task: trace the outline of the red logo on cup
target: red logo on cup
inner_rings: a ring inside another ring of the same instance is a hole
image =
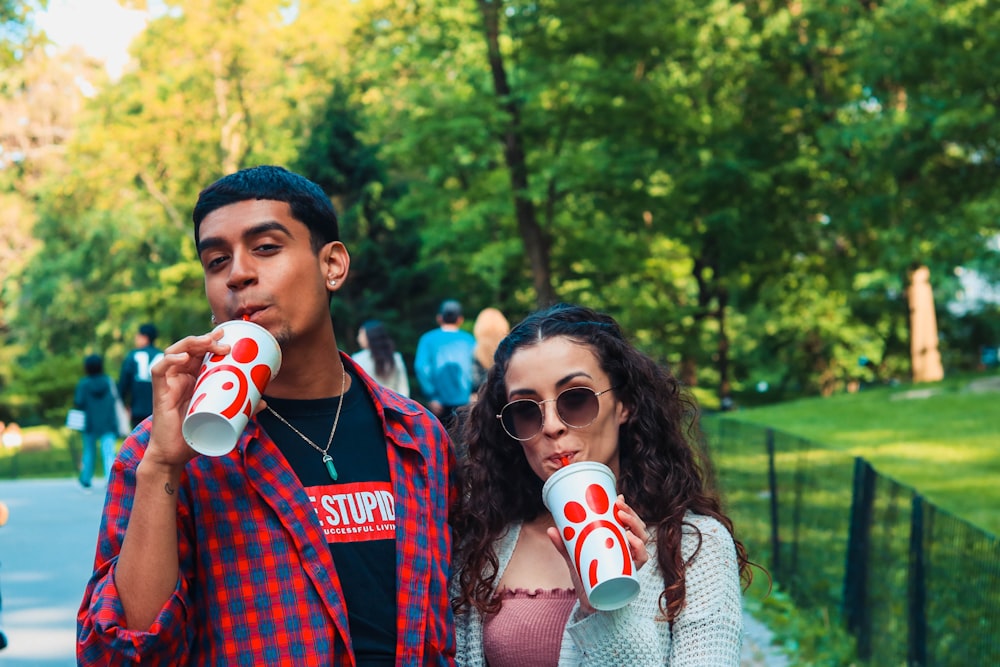
[[[590,484],[585,492],[585,505],[575,501],[566,502],[563,508],[564,516],[571,525],[565,527],[563,533],[564,540],[569,543],[576,539],[573,547],[575,563],[580,574],[586,573],[591,587],[595,586],[600,579],[598,571],[599,560],[592,557],[589,563],[581,563],[581,555],[585,545],[589,543],[600,546],[603,540],[603,549],[611,552],[611,558],[620,552],[620,572],[624,575],[632,575],[632,563],[627,541],[622,528],[615,522],[607,519],[612,503],[605,489],[598,484]],[[606,568],[608,559],[602,559]]]
[[[231,396],[230,403],[219,412],[229,420],[242,411],[249,417],[253,409],[248,396],[250,381],[257,387],[258,393],[262,393],[272,374],[267,364],[256,364],[247,371],[245,366],[221,363],[226,357],[222,355],[213,355],[203,367],[194,390],[194,394],[187,414],[195,413],[200,403],[210,394]],[[256,341],[251,338],[243,338],[232,344],[231,355],[233,361],[246,365],[252,364],[260,355],[260,350]],[[208,366],[215,363],[219,365],[207,370]]]

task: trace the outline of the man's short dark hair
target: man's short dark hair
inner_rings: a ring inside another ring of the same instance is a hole
[[[263,165],[241,170],[223,177],[211,184],[200,193],[193,212],[194,234],[196,245],[200,239],[200,224],[207,215],[224,206],[248,200],[270,200],[288,203],[293,217],[308,227],[313,250],[317,252],[327,243],[340,240],[336,212],[329,198],[317,184],[280,166]]]
[[[86,355],[84,362],[84,367],[85,373],[89,376],[93,376],[101,374],[103,371],[103,360],[101,356],[97,354]]]
[[[460,302],[450,299],[442,302],[439,308],[438,314],[444,324],[455,324],[462,316],[462,308]]]
[[[151,323],[145,323],[139,326],[138,332],[149,340],[150,344],[154,342],[158,335],[157,327]]]

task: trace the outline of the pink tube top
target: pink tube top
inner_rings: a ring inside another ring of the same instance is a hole
[[[555,667],[558,662],[564,629],[577,597],[574,589],[537,590],[533,592],[522,589],[511,590],[506,589],[497,593],[502,601],[502,607],[497,613],[488,615],[484,621],[483,633],[484,653],[490,667],[518,667],[529,664],[540,667]]]

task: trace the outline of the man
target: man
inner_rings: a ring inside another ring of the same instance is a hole
[[[153,323],[145,323],[140,326],[135,336],[135,349],[131,350],[122,363],[118,385],[118,392],[122,400],[129,409],[133,428],[152,414],[152,393],[151,368],[162,356],[162,351],[153,345],[159,332]]]
[[[453,621],[447,595],[451,536],[448,524],[454,457],[447,434],[419,404],[383,389],[338,349],[328,303],[348,278],[349,254],[339,239],[337,220],[328,197],[313,183],[280,167],[246,169],[220,179],[201,193],[193,214],[198,253],[204,270],[206,295],[215,320],[248,319],[270,330],[282,347],[281,367],[265,388],[265,406],[251,419],[234,451],[219,457],[197,456],[182,437],[181,425],[203,356],[228,352],[216,333],[188,337],[166,348],[163,360],[153,367],[153,415],[123,445],[108,492],[93,574],[78,614],[78,660],[80,664],[311,665],[454,665]]]
[[[473,353],[475,345],[475,337],[460,328],[464,320],[460,303],[450,299],[442,302],[436,317],[439,327],[423,334],[418,341],[414,364],[417,377],[429,408],[447,427],[452,424],[457,409],[469,403],[473,379]]]

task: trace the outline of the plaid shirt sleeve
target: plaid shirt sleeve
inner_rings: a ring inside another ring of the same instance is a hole
[[[110,664],[112,657],[119,662],[139,662],[144,655],[156,654],[160,665],[179,660],[188,643],[185,631],[187,587],[183,579],[147,632],[126,629],[124,611],[115,585],[114,572],[135,494],[135,470],[149,436],[148,423],[143,423],[136,434],[128,438],[114,466],[109,481],[101,523],[93,574],[87,586],[78,616],[78,662],[82,665]]]

